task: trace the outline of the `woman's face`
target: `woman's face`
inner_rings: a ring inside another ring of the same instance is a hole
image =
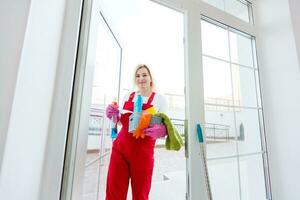
[[[136,73],[135,78],[135,83],[139,89],[139,90],[141,89],[145,89],[150,88],[150,84],[152,80],[151,79],[150,75],[147,69],[143,67],[144,68],[140,68]]]

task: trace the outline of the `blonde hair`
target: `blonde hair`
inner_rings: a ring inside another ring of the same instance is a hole
[[[152,92],[154,88],[153,78],[149,68],[146,64],[138,64],[136,67],[134,75],[134,81],[135,83],[136,75],[138,71],[139,70],[143,68],[144,68],[148,71],[151,81],[150,85],[151,89]]]

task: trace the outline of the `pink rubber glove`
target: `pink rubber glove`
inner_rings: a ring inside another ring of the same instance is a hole
[[[149,125],[149,127],[145,129],[144,130],[144,134],[153,138],[154,139],[160,138],[166,136],[167,134],[167,130],[165,125],[161,124],[151,124],[153,125]]]
[[[119,115],[119,111],[117,106],[111,104],[107,106],[106,111],[106,115],[110,120],[114,120],[114,123],[117,119],[118,121]]]

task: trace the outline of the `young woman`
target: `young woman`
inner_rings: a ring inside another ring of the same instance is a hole
[[[120,120],[122,127],[116,139],[113,144],[107,180],[106,196],[106,200],[126,200],[128,188],[129,180],[131,180],[132,196],[133,200],[148,200],[151,185],[154,162],[154,150],[155,142],[157,138],[166,136],[167,132],[165,125],[161,124],[157,124],[151,125],[144,130],[145,138],[135,138],[132,133],[128,132],[128,128],[130,112],[119,114],[120,112],[115,106],[109,105],[106,110],[106,114],[108,118],[112,119],[120,117]],[[167,104],[165,99],[161,94],[156,94],[153,90],[154,85],[151,73],[149,69],[146,65],[142,64],[137,66],[135,73],[135,85],[137,86],[138,90],[129,94],[125,98],[124,105],[122,105],[123,110],[129,111],[133,111],[134,107],[134,103],[138,95],[142,95],[143,103],[142,109],[145,110],[153,106],[157,112],[161,112],[165,113],[167,110]]]

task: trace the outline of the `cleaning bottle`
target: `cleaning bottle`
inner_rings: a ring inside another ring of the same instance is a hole
[[[111,138],[114,139],[117,137],[117,128],[118,120],[118,116],[113,116],[111,120]],[[118,105],[116,101],[115,100],[112,104],[113,107],[118,108]]]
[[[138,95],[135,103],[134,104],[134,113],[141,113],[142,111],[142,99],[141,95]]]
[[[129,119],[129,123],[128,132],[129,132],[133,133],[136,129],[138,125],[142,112],[142,100],[143,102],[141,95],[138,95],[137,98],[134,103],[134,108],[133,112],[130,116]]]

